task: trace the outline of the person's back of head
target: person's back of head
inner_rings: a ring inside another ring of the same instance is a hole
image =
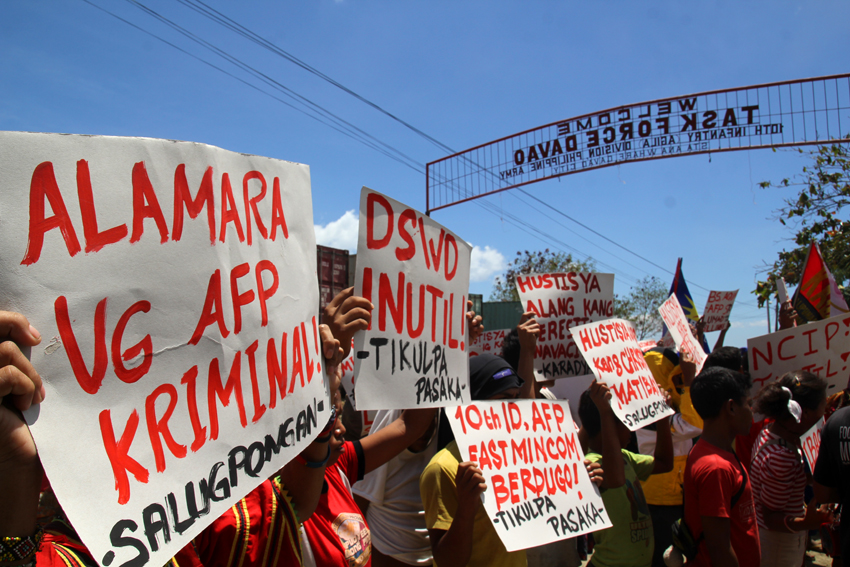
[[[520,360],[521,346],[519,340],[519,334],[517,328],[515,327],[504,337],[502,345],[501,358],[508,362],[515,371],[518,370],[519,358]]]
[[[715,350],[707,356],[702,369],[713,367],[720,367],[739,372],[743,369],[743,360],[740,349],[736,347],[724,346]]]
[[[590,391],[586,390],[581,394],[578,411],[582,426],[589,438],[594,438],[601,432],[601,417],[598,409],[590,397]]]
[[[789,401],[792,400],[798,403],[802,410],[810,410],[810,412],[819,412],[818,418],[823,415],[820,405],[825,406],[827,383],[824,379],[810,372],[800,371],[793,371],[785,374],[773,382],[766,384],[759,394],[755,404],[755,411],[775,420],[780,421],[790,418],[796,419],[791,413]]]
[[[741,405],[746,403],[751,385],[749,377],[737,371],[720,366],[704,368],[695,378],[690,388],[691,398],[694,408],[702,419],[706,420],[718,417],[724,405],[728,400],[732,400]]]

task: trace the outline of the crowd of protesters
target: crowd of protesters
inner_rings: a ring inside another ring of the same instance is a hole
[[[692,358],[660,346],[645,353],[645,360],[675,413],[633,434],[613,415],[608,385],[595,381],[579,400],[580,438],[590,479],[598,485],[612,528],[546,546],[550,556],[584,556],[592,567],[686,565],[801,566],[813,529],[834,545],[835,566],[850,550],[850,520],[837,526],[838,508],[850,495],[850,412],[846,390],[828,398],[826,381],[808,372],[790,372],[764,387],[754,401],[750,396],[751,384],[741,349],[723,346],[723,334],[698,375]],[[521,566],[541,562],[538,549],[507,552],[480,502],[487,485],[477,463],[463,461],[444,415],[433,409],[379,411],[368,435],[360,436],[359,414],[347,408],[336,367],[349,352],[352,336],[370,324],[372,304],[346,289],[325,309],[320,334],[330,382],[331,420],[306,449],[210,525],[171,559],[173,567],[382,566]],[[52,506],[35,445],[19,411],[44,402],[45,388],[23,352],[42,339],[22,314],[0,312],[0,566],[80,567],[98,565],[61,513],[61,502]],[[472,400],[554,397],[544,383],[534,381],[533,364],[539,326],[529,313],[505,339],[502,356],[485,354],[469,358]],[[801,436],[827,415],[817,463],[807,463],[800,448]],[[467,312],[470,342],[483,330],[481,316]],[[794,325],[790,304],[783,306],[782,325]]]

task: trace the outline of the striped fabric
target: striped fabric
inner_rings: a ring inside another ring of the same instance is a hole
[[[759,435],[753,449],[753,458],[750,469],[751,480],[756,509],[757,519],[759,527],[766,528],[764,517],[764,509],[776,512],[783,512],[785,516],[801,516],[804,510],[804,492],[807,481],[799,450],[789,445],[765,427]]]
[[[166,567],[299,567],[302,563],[298,520],[289,495],[278,478],[266,481],[217,519],[166,563]],[[37,555],[38,567],[98,567],[70,525],[54,521],[48,527],[40,550]]]

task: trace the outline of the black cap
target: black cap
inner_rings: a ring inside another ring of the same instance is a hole
[[[499,356],[488,353],[470,357],[470,383],[472,400],[487,400],[508,389],[521,387],[524,382],[516,373],[508,362]]]

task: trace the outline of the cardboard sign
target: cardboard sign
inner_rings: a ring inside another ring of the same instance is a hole
[[[845,314],[831,318],[794,327],[758,337],[748,339],[749,370],[753,381],[752,396],[756,395],[767,382],[773,380],[790,371],[800,370],[812,372],[826,380],[829,385],[827,391],[828,395],[845,388],[848,383],[848,356],[850,356],[850,316]]]
[[[613,317],[614,274],[570,272],[534,275],[519,275],[515,280],[524,311],[534,313],[540,328],[535,357],[535,377],[537,381],[587,375],[592,373],[569,334],[572,327]]]
[[[357,386],[358,410],[439,407],[470,402],[466,317],[465,318],[472,247],[458,236],[419,212],[388,197],[364,187],[361,193],[357,269],[354,293],[370,300],[374,306],[370,328],[355,335],[355,379]]]
[[[672,337],[679,352],[686,352],[692,355],[696,368],[696,374],[700,372],[707,356],[702,347],[691,333],[688,321],[675,294],[673,294],[659,307],[659,311],[668,329],[669,335]]]
[[[779,278],[776,283],[777,291],[777,295],[780,306],[786,302],[789,298],[786,283],[784,278]]]
[[[658,340],[651,340],[647,341],[639,341],[638,345],[641,351],[645,353],[654,348],[658,347]]]
[[[674,413],[672,409],[667,405],[638,345],[635,332],[630,322],[620,319],[611,319],[606,321],[591,323],[573,328],[571,332],[577,346],[592,370],[598,381],[607,383],[612,393],[611,406],[615,414],[630,430],[634,431]]]
[[[711,291],[708,298],[703,314],[705,326],[703,332],[709,332],[722,330],[726,327],[738,290],[732,291]]]
[[[308,166],[230,152],[202,144],[149,139],[4,132],[0,134],[0,240],[3,244],[0,290],[1,308],[24,313],[44,337],[31,352],[32,362],[44,380],[48,399],[25,413],[54,492],[77,531],[100,565],[163,565],[207,525],[300,452],[325,425],[330,414],[317,328],[318,288]]]
[[[469,347],[469,356],[476,356],[480,354],[487,353],[501,355],[504,338],[511,332],[511,329],[502,329],[500,330],[486,331],[480,335],[476,341]]]
[[[584,457],[567,403],[537,400],[477,402],[446,411],[463,460],[477,462],[487,482],[488,490],[482,494],[483,505],[507,550],[512,551],[536,546],[606,528],[611,526],[598,489],[591,481],[583,463]]]
[[[805,433],[801,438],[801,445],[810,470],[813,471],[818,457],[822,431],[826,420],[822,419]]]

